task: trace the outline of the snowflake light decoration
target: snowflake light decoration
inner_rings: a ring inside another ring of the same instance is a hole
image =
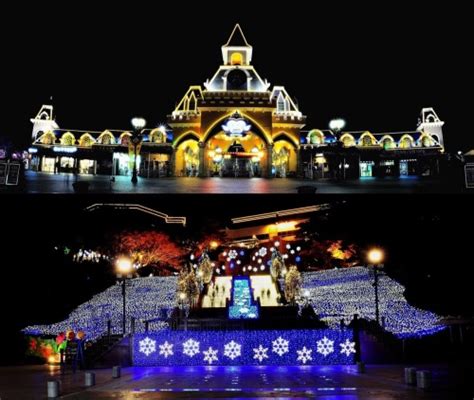
[[[218,350],[214,350],[212,347],[208,347],[210,348],[206,351],[203,351],[204,357],[204,361],[207,362],[209,363],[207,364],[211,364],[215,361],[218,361],[218,357],[217,356]]]
[[[259,362],[262,362],[264,358],[265,359],[269,358],[267,354],[268,350],[268,348],[265,348],[261,345],[259,345],[259,347],[253,349],[254,353],[255,353],[253,357],[254,359],[258,359]]]
[[[334,341],[329,339],[325,336],[324,335],[323,339],[317,341],[317,352],[323,355],[324,356],[326,356],[331,353],[334,352]]]
[[[289,351],[289,341],[284,339],[280,336],[276,340],[272,341],[272,352],[277,353],[280,357],[282,356]]]
[[[144,339],[139,341],[139,352],[143,353],[144,354],[148,357],[152,353],[156,352],[156,341],[147,337]]]
[[[312,355],[312,349],[308,349],[304,346],[301,350],[297,350],[298,358],[297,356],[297,361],[301,361],[305,365],[307,361],[311,361],[312,359],[311,353]]]
[[[186,356],[192,357],[200,352],[199,348],[200,344],[199,342],[192,339],[190,339],[183,343],[183,352]]]
[[[238,357],[241,356],[241,345],[232,340],[232,341],[224,345],[224,355],[228,357],[232,360],[233,360]]]
[[[168,358],[168,356],[173,355],[173,349],[172,351],[173,345],[174,344],[171,344],[166,341],[165,342],[165,343],[161,345],[159,345],[160,349],[160,350],[159,354],[165,356],[163,357]]]
[[[265,257],[267,253],[267,248],[265,247],[263,247],[259,249],[258,254],[261,257]]]
[[[236,250],[235,249],[231,249],[228,253],[228,258],[233,259],[237,258],[238,254]]]
[[[346,339],[346,341],[342,343],[340,343],[341,349],[340,353],[343,354],[347,355],[345,356],[350,356],[351,353],[356,353],[355,346],[355,342],[352,342],[348,340],[350,339]]]

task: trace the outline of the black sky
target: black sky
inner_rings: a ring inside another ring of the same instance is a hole
[[[262,77],[274,84],[285,85],[290,94],[298,100],[301,110],[308,115],[308,127],[326,128],[330,118],[342,116],[348,121],[347,129],[381,131],[414,130],[422,106],[433,106],[445,122],[445,141],[450,152],[474,147],[474,136],[466,128],[469,100],[460,100],[470,93],[472,62],[469,38],[473,34],[468,11],[459,6],[428,4],[418,8],[398,4],[362,2],[320,4],[306,1],[283,3],[261,1],[247,2],[135,2],[126,6],[110,3],[90,5],[83,2],[64,6],[42,4],[27,12],[3,10],[0,19],[0,33],[3,43],[2,126],[0,135],[11,137],[18,143],[27,145],[31,131],[29,119],[53,95],[58,124],[63,128],[99,130],[107,128],[128,129],[131,116],[142,115],[154,126],[162,122],[191,84],[201,84],[213,75],[221,61],[220,46],[225,43],[235,23],[240,22],[249,42],[254,48],[253,63]]]

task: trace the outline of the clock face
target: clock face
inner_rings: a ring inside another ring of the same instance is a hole
[[[237,69],[230,71],[227,77],[227,89],[230,90],[246,90],[247,88],[247,76],[245,72],[241,70]]]

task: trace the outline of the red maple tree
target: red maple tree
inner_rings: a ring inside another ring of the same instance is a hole
[[[181,268],[182,260],[186,252],[180,247],[165,233],[153,231],[146,231],[142,232],[136,231],[130,232],[123,232],[115,236],[113,248],[115,254],[124,254],[132,258],[133,263],[138,263],[142,266],[155,266],[159,267],[168,266],[178,270]]]

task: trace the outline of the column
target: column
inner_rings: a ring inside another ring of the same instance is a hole
[[[267,165],[266,178],[270,179],[273,178],[272,168],[273,160],[273,151],[274,145],[272,144],[268,144],[266,148],[267,150]]]
[[[177,176],[175,169],[176,169],[176,153],[177,149],[173,148],[172,147],[172,152],[170,156],[169,163],[169,175],[172,176]]]
[[[297,164],[297,172],[296,170],[297,176],[298,178],[302,178],[304,177],[303,164],[303,150],[300,145],[296,150]]]
[[[206,177],[205,154],[205,143],[201,142],[199,142],[199,177]]]

